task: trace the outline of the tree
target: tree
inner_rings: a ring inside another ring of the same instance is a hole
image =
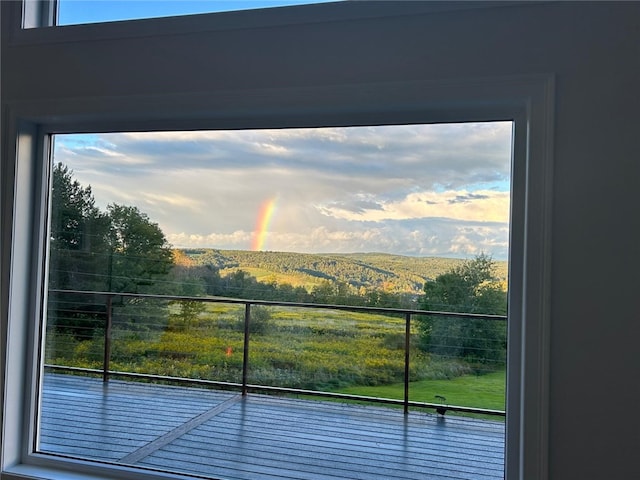
[[[52,203],[50,226],[49,289],[89,291],[103,291],[107,283],[107,269],[109,246],[108,238],[109,218],[96,207],[90,187],[83,187],[78,181],[73,179],[72,171],[59,162],[54,167],[52,173]],[[94,326],[104,324],[106,312],[103,300],[72,293],[53,293],[49,293],[49,323],[61,330],[69,331],[79,338],[92,338]]]
[[[72,177],[72,172],[61,163],[54,165],[52,183],[52,204],[50,228],[50,249],[49,284],[51,288],[82,290],[103,290],[106,283],[106,274],[98,272],[105,272],[110,248],[108,238],[109,218],[96,207],[90,186],[84,187]]]
[[[136,208],[114,204],[109,206],[106,212],[101,212],[96,206],[91,187],[83,187],[73,176],[73,171],[59,162],[52,170],[52,181],[49,274],[49,289],[88,291],[141,292],[150,293],[157,280],[166,275],[172,264],[172,253],[164,235],[158,225],[150,221],[147,215]],[[104,298],[94,298],[75,293],[52,293],[50,294],[49,321],[58,328],[70,331],[79,338],[90,338],[96,330],[104,326],[106,315]],[[140,305],[136,308],[124,308],[142,302],[134,300],[122,301],[114,310],[118,312],[117,318],[133,320],[140,314]]]
[[[253,306],[250,311],[249,329],[249,333],[256,334],[265,334],[272,328],[271,315],[270,311],[268,307],[260,306]],[[244,309],[237,313],[236,329],[240,331],[244,331],[245,317],[245,312]]]
[[[426,310],[452,312],[503,315],[507,314],[507,294],[501,281],[495,277],[495,263],[489,255],[481,254],[440,275],[433,281],[426,282],[424,286],[424,296],[422,300],[422,308]],[[475,363],[503,362],[506,352],[506,322],[495,320],[473,320],[458,318],[435,316],[426,316],[419,319],[419,326],[421,345],[424,350],[439,355],[450,357],[460,357]]]
[[[111,256],[109,260],[109,291],[141,293],[151,293],[149,286],[154,285],[156,278],[167,275],[173,263],[171,248],[159,226],[150,220],[148,216],[136,207],[112,204],[107,207],[110,224],[109,239],[111,250]]]
[[[216,295],[219,289],[220,279],[218,270],[211,265],[199,266],[182,250],[173,250],[173,265],[167,279],[165,293],[175,295],[196,297],[206,295]],[[205,303],[193,300],[170,301],[172,312],[170,316],[170,328],[178,330],[186,330],[192,326],[206,309]]]

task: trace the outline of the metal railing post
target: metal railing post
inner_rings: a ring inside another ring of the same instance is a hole
[[[247,395],[247,381],[248,373],[249,351],[249,343],[250,321],[250,309],[251,303],[245,304],[244,327],[244,337],[243,354],[242,377],[242,394],[243,396]]]
[[[107,383],[109,379],[110,360],[111,352],[111,341],[112,319],[112,296],[108,295],[106,302],[106,308],[107,312],[104,336],[104,346],[103,369],[103,382]]]
[[[409,410],[409,387],[410,365],[409,366],[410,358],[410,338],[411,318],[411,314],[407,313],[405,316],[405,360],[404,383],[404,415],[408,414]]]

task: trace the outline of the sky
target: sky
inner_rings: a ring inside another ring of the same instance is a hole
[[[67,165],[81,184],[91,186],[97,205],[104,210],[109,203],[135,205],[160,227],[175,248],[207,248],[328,253],[380,252],[416,256],[439,256],[469,258],[480,253],[491,254],[496,261],[508,258],[511,140],[511,122],[269,130],[124,133],[56,135],[53,160]]]
[[[64,25],[124,20],[191,14],[209,13],[238,10],[298,5],[313,3],[323,3],[334,0],[159,0],[59,0],[58,7],[58,25]]]

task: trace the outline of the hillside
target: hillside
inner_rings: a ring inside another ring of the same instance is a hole
[[[240,269],[256,277],[259,281],[279,284],[288,283],[295,287],[302,286],[310,290],[324,280],[345,282],[356,288],[380,288],[393,292],[405,292],[420,293],[425,282],[449,270],[463,261],[459,259],[436,257],[415,257],[376,253],[332,254],[307,254],[284,252],[201,249],[183,249],[184,254],[197,265],[211,265],[219,269],[222,275]],[[496,262],[498,267],[497,277],[507,280],[507,261]]]

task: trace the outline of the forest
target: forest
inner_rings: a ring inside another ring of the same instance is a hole
[[[196,265],[211,265],[223,273],[241,269],[265,283],[289,283],[294,287],[301,286],[310,291],[324,280],[345,283],[358,294],[372,289],[395,293],[421,294],[426,281],[433,280],[439,275],[462,263],[460,259],[437,257],[415,257],[378,253],[328,254],[306,254],[289,252],[201,249],[185,249],[184,254]],[[497,278],[506,280],[506,262],[495,262]]]

